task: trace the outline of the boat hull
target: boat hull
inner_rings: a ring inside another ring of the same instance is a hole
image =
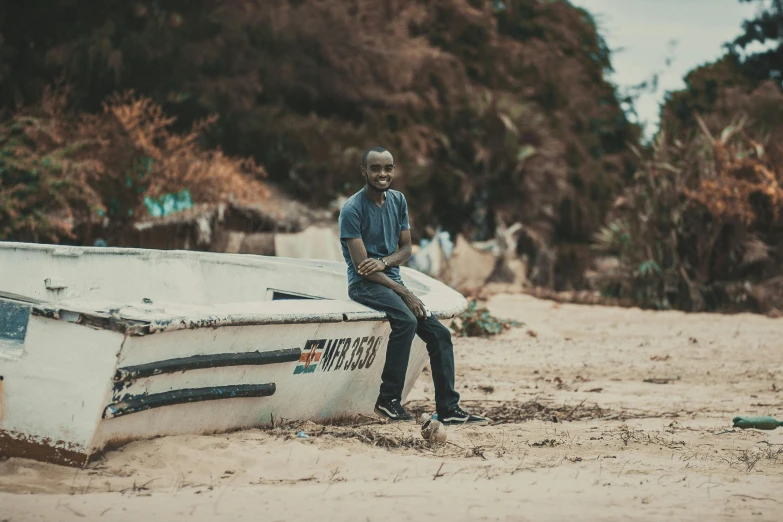
[[[0,243],[0,453],[79,466],[106,449],[134,440],[167,435],[216,433],[289,421],[312,420],[322,422],[373,414],[391,329],[384,314],[349,300],[344,263],[208,253]],[[446,319],[459,313],[467,306],[462,296],[441,283],[404,267],[401,274],[407,287],[419,297],[436,318]],[[425,344],[417,337],[412,346],[403,399],[428,360]]]
[[[0,453],[7,455],[80,466],[102,451],[131,441],[167,435],[216,433],[305,419],[324,422],[372,414],[381,378],[390,328],[387,321],[368,321],[238,326],[178,330],[143,336],[124,336],[118,333],[31,315],[23,358],[2,361],[7,375],[2,382],[3,408],[0,435]],[[417,337],[411,351],[404,393],[405,397],[428,360],[424,343]]]
[[[299,324],[293,328],[288,325],[273,325],[218,328],[213,331],[186,330],[128,339],[120,355],[119,367],[144,366],[151,362],[189,359],[194,354],[212,356],[211,362],[221,366],[211,367],[208,361],[203,367],[115,382],[93,445],[100,448],[138,438],[193,433],[213,433],[303,419],[324,422],[362,415],[372,415],[379,388],[390,328],[387,322],[363,321],[357,322]],[[176,390],[201,390],[207,398],[170,407],[163,406],[112,417],[112,405],[134,398],[169,393]],[[273,393],[260,397],[213,398],[212,392],[236,386],[258,386],[274,385]],[[226,366],[225,354],[252,353],[283,353],[285,361]],[[424,345],[417,337],[410,358],[405,390],[406,396],[428,359]]]
[[[85,326],[30,314],[23,346],[17,351],[6,350],[4,358],[0,359],[0,375],[3,379],[0,391],[0,454],[8,457],[17,456],[71,465],[84,464],[91,453],[91,442],[105,406],[106,395],[111,385],[110,379],[125,336],[117,332],[90,328]]]

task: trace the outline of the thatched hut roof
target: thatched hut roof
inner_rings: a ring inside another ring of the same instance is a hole
[[[139,247],[144,248],[224,251],[227,233],[262,234],[297,233],[314,224],[331,224],[336,220],[328,210],[312,208],[290,197],[277,187],[269,185],[270,195],[261,201],[251,203],[232,201],[216,204],[197,204],[189,209],[162,217],[147,216],[125,229],[111,242],[112,246]]]

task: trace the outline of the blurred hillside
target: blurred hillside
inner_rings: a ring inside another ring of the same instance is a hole
[[[165,116],[176,118],[169,129],[182,132],[206,117],[219,116],[198,138],[205,148],[219,147],[231,156],[252,157],[270,177],[302,200],[321,206],[362,186],[358,166],[362,149],[380,143],[393,151],[400,168],[399,188],[409,194],[417,237],[428,224],[478,240],[492,238],[498,222],[522,221],[547,243],[586,244],[602,222],[611,202],[633,173],[634,158],[627,144],[637,142],[638,130],[624,118],[613,87],[603,77],[611,67],[609,53],[589,14],[564,1],[514,0],[389,0],[381,2],[298,0],[209,0],[105,1],[86,7],[76,0],[35,0],[4,3],[0,10],[0,102],[10,118],[16,105],[37,107],[47,87],[58,81],[68,84],[68,112],[99,114],[111,96],[131,90],[160,107]],[[134,161],[146,161],[146,151],[136,150]],[[82,203],[72,202],[69,213],[78,212]],[[115,168],[130,169],[132,162]]]

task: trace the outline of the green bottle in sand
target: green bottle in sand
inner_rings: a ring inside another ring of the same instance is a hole
[[[783,422],[769,416],[749,417],[738,416],[733,419],[733,427],[737,427],[743,429],[753,428],[763,430],[773,430],[780,426],[783,426]]]

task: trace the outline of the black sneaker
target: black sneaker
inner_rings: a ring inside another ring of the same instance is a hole
[[[481,425],[488,425],[490,420],[485,417],[475,414],[469,414],[458,406],[442,416],[438,415],[438,420],[445,425],[458,425],[462,424]]]
[[[400,401],[397,399],[383,399],[379,398],[376,403],[374,409],[377,414],[391,421],[400,422],[413,422],[414,418],[402,407]]]

